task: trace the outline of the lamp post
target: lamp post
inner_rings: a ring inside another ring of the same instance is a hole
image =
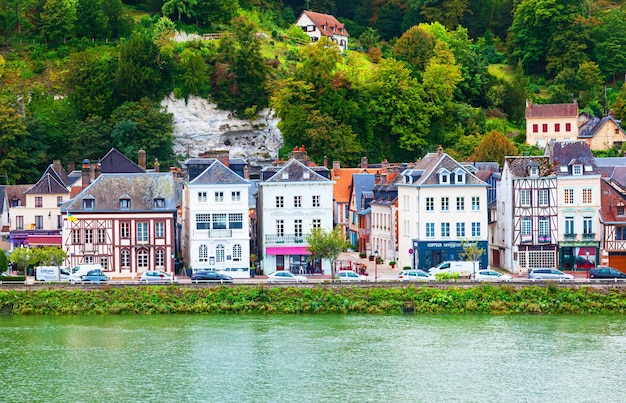
[[[377,280],[377,272],[378,258],[379,254],[378,250],[375,250],[374,254],[375,258],[375,283]]]
[[[588,280],[589,276],[589,258],[590,252],[588,248],[587,248],[585,252],[587,264],[586,265],[586,277]]]

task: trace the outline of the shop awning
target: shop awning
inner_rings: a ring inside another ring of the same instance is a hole
[[[266,254],[269,255],[310,255],[310,253],[306,250],[306,246],[281,246],[277,247],[266,247]]]
[[[29,235],[27,241],[29,246],[60,246],[62,243],[62,235]]]

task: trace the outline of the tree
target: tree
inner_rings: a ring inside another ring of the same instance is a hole
[[[198,25],[203,26],[209,26],[219,24],[227,24],[236,16],[239,9],[238,0],[197,0],[197,4],[193,9],[196,19]]]
[[[477,269],[481,267],[476,267],[476,263],[481,256],[485,253],[485,249],[478,247],[478,242],[465,239],[459,240],[464,251],[459,254],[468,261],[474,262],[473,265],[473,275],[475,275]]]
[[[300,80],[304,81],[313,85],[318,93],[327,89],[330,84],[341,58],[339,49],[326,37],[322,37],[318,42],[312,45],[301,48],[301,62],[296,68],[295,77]]]
[[[197,0],[169,0],[164,2],[162,9],[163,15],[167,16],[168,15],[177,14],[177,20],[181,21],[182,16],[190,17],[194,14],[193,10],[197,3]]]
[[[344,237],[339,226],[337,226],[331,231],[327,231],[321,228],[313,228],[311,232],[305,236],[307,244],[306,250],[311,253],[311,259],[325,259],[330,261],[331,267],[331,275],[334,276],[335,263],[340,254],[348,248],[350,244]]]
[[[107,37],[107,21],[102,11],[102,1],[109,1],[107,0],[79,0],[76,4],[76,19],[79,23],[76,26],[76,33],[77,37],[95,38],[99,39]]]
[[[626,82],[622,86],[620,91],[615,101],[611,104],[611,108],[613,111],[615,119],[621,120],[626,119]]]
[[[10,183],[21,182],[29,177],[28,166],[23,163],[28,157],[26,145],[28,137],[28,133],[24,124],[22,116],[14,109],[4,103],[0,102],[0,175],[7,175],[7,181]]]
[[[161,74],[160,67],[158,63],[159,54],[159,50],[147,35],[135,31],[130,38],[119,46],[119,57],[114,80],[116,92],[121,101],[137,101],[144,97],[152,96],[157,97],[160,92],[158,90],[161,84]]]
[[[437,21],[441,23],[449,29],[453,28],[460,24],[464,15],[470,12],[468,8],[469,2],[468,0],[423,0],[421,11],[427,20],[433,22]]]
[[[8,259],[6,253],[5,254],[4,250],[0,250],[0,274],[5,273],[8,269]]]
[[[475,149],[470,158],[474,161],[484,161],[488,162],[491,161],[498,162],[499,166],[503,166],[505,156],[512,156],[517,155],[517,150],[513,143],[504,135],[497,131],[493,130],[486,134]]]
[[[435,44],[435,39],[432,34],[428,33],[420,26],[413,26],[400,37],[396,42],[393,48],[393,54],[400,60],[407,62],[415,72],[419,73],[423,72],[428,62],[433,55]]]
[[[626,15],[622,9],[618,8],[614,8],[604,15],[600,23],[593,28],[594,48],[595,60],[598,64],[606,77],[612,77],[615,82],[617,74],[623,73],[626,62],[626,36],[622,34],[626,31]]]
[[[35,254],[33,254],[31,249],[27,247],[19,247],[12,250],[9,256],[9,261],[16,264],[18,271],[25,275],[27,274],[27,269],[32,266],[36,264],[36,258]]]
[[[49,41],[56,43],[66,40],[74,31],[74,25],[76,18],[76,11],[75,2],[71,0],[46,0],[40,18],[40,33]]]
[[[302,141],[311,155],[317,156],[316,162],[321,163],[322,157],[327,157],[331,161],[342,161],[343,163],[356,162],[349,160],[350,156],[357,155],[361,152],[361,148],[356,139],[356,135],[350,126],[343,123],[338,122],[330,116],[322,114],[315,109],[308,117],[309,128],[305,132]]]
[[[183,91],[184,96],[186,97],[191,94],[196,95],[200,95],[201,89],[205,86],[208,81],[207,66],[202,56],[198,50],[190,48],[186,48],[181,52],[180,57],[179,68],[184,90]]]

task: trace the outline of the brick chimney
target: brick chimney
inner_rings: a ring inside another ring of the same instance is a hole
[[[389,166],[387,159],[385,159],[385,160],[381,162],[381,173],[385,173],[387,172],[388,164]]]
[[[368,168],[368,161],[367,157],[362,157],[361,159],[360,168]]]
[[[442,155],[443,151],[443,149],[442,145],[439,145],[437,150],[437,154],[440,155]]]
[[[333,178],[339,178],[341,173],[340,165],[340,161],[333,161],[332,175],[330,176]]]
[[[207,151],[202,154],[203,158],[213,158],[219,160],[224,166],[229,167],[230,158],[229,151],[230,150],[215,150],[213,151]]]
[[[93,169],[94,174],[93,175],[92,179],[95,179],[99,177],[101,173],[101,165],[99,162],[98,164],[94,164]]]
[[[89,159],[84,159],[82,162],[82,172],[81,179],[82,181],[81,186],[83,189],[87,187],[90,183],[91,175],[91,167]]]
[[[61,174],[62,169],[61,165],[61,161],[59,160],[53,160],[53,169],[59,174]]]
[[[141,149],[139,150],[138,151],[138,165],[144,172],[146,169],[146,151],[142,149]]]
[[[327,168],[328,166],[328,158],[329,157],[325,156],[324,155],[323,166]]]
[[[302,145],[299,149],[296,147],[291,151],[290,156],[291,159],[295,159],[302,163],[306,166],[308,166],[310,160],[304,146]]]
[[[155,158],[154,165],[154,171],[155,173],[159,173],[159,169],[160,165],[157,158]]]
[[[243,173],[244,179],[249,179],[249,174],[248,165],[244,165],[243,169]]]
[[[68,174],[74,171],[75,167],[75,162],[71,161],[72,162],[68,162],[67,167],[67,172]]]

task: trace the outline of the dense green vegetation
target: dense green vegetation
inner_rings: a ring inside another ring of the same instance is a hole
[[[169,93],[181,99],[199,95],[242,117],[251,118],[268,106],[280,116],[286,151],[303,144],[315,162],[321,163],[324,156],[350,166],[366,155],[370,161],[411,161],[441,145],[456,158],[501,160],[504,155],[537,153],[536,149],[524,145],[524,108],[527,97],[537,102],[570,102],[577,99],[581,108],[599,117],[612,109],[619,120],[626,116],[626,88],[620,85],[626,70],[626,11],[622,0],[570,1],[508,0],[309,0],[0,0],[0,145],[0,175],[7,175],[9,183],[33,183],[52,159],[79,162],[86,158],[96,160],[113,146],[131,157],[141,148],[147,150],[149,165],[156,157],[163,166],[173,165],[186,156],[173,155],[172,116],[158,104]],[[293,24],[307,3],[313,11],[332,13],[345,24],[350,34],[349,51],[343,54],[323,41],[307,47],[308,37]],[[220,33],[219,40],[175,40],[175,33]],[[618,150],[606,150],[605,155],[617,155]]]
[[[0,290],[0,311],[17,315],[40,314],[54,315],[73,314],[121,314],[230,313],[347,313],[396,314],[409,310],[419,313],[470,313],[505,314],[626,313],[626,294],[622,288],[559,287],[553,284],[522,287],[484,285],[466,288],[445,288],[412,286],[404,287],[340,287],[336,288],[320,286],[308,288],[280,287],[224,287],[191,288],[172,286],[157,286],[110,288],[106,286],[100,290],[64,289],[44,289],[23,291],[9,290]]]

